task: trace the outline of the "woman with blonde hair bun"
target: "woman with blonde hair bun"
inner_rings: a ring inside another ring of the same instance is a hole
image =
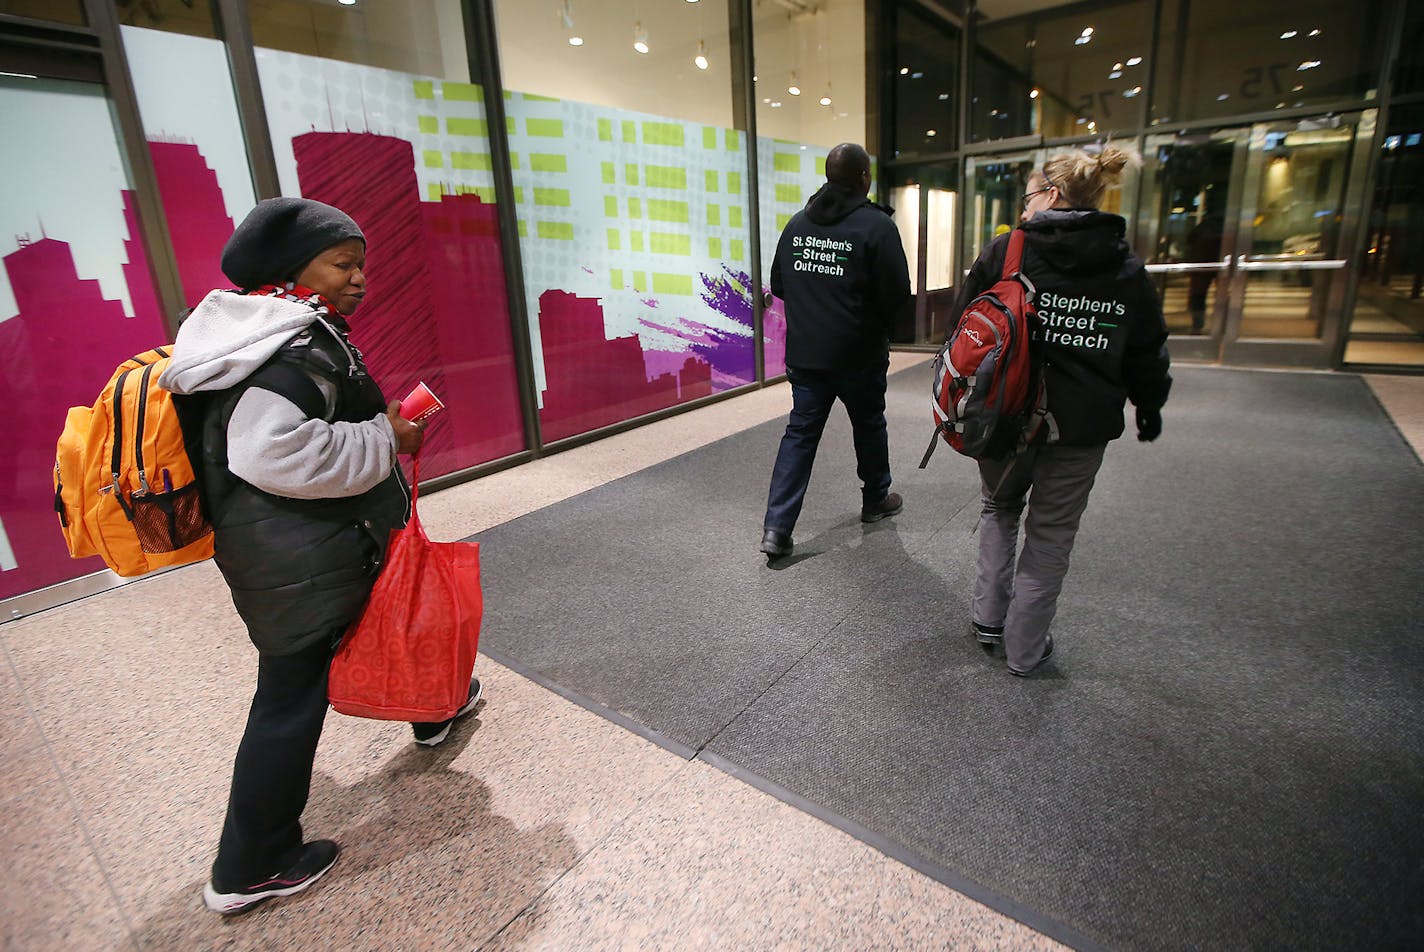
[[[1109,144],[1095,150],[1077,149],[1052,156],[1028,177],[1020,228],[1025,235],[1021,272],[1034,284],[1048,415],[1029,446],[1014,459],[980,460],[982,511],[978,529],[978,564],[971,609],[974,634],[987,650],[1003,643],[1009,672],[1025,677],[1054,652],[1050,629],[1080,520],[1108,443],[1123,434],[1125,401],[1135,405],[1138,440],[1150,443],[1162,433],[1161,411],[1171,386],[1162,305],[1140,259],[1128,250],[1123,217],[1098,210],[1104,195],[1140,157],[1129,149]],[[958,295],[956,313],[1000,279],[1010,235],[995,238],[980,254]],[[1020,520],[1026,507],[1025,540],[1015,563]]]

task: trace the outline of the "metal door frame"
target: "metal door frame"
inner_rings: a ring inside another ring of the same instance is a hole
[[[1208,333],[1200,336],[1176,335],[1169,340],[1173,357],[1206,362],[1220,362],[1225,335],[1233,257],[1231,253],[1238,241],[1242,196],[1250,126],[1225,126],[1210,131],[1211,136],[1230,143],[1233,149],[1232,163],[1227,186],[1227,198],[1222,211],[1223,227],[1219,260],[1211,262],[1186,262],[1152,263],[1145,266],[1149,274],[1185,274],[1208,271],[1216,273],[1211,309],[1207,321]],[[1155,247],[1161,224],[1156,218],[1156,203],[1146,203],[1149,175],[1162,167],[1156,155],[1160,146],[1176,143],[1181,133],[1151,133],[1144,138],[1143,151],[1145,159],[1136,201],[1138,227],[1134,236],[1136,248],[1143,252]]]

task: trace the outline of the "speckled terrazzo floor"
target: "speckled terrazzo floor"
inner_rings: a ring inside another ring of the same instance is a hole
[[[310,835],[336,837],[347,849],[330,876],[306,894],[228,921],[202,910],[199,896],[220,824],[231,759],[246,710],[255,660],[214,567],[192,566],[0,626],[0,816],[0,861],[9,873],[0,889],[0,949],[547,948],[1050,948],[1054,942],[890,858],[827,824],[704,763],[686,761],[484,658],[477,669],[487,686],[487,704],[439,749],[415,749],[403,726],[332,716],[323,737],[306,822]],[[782,384],[425,497],[421,514],[433,537],[457,539],[787,412],[790,391]],[[1424,377],[1369,379],[1417,453],[1424,441]],[[897,354],[896,370],[925,358]]]

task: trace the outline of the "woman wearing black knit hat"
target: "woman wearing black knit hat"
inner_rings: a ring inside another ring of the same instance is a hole
[[[1112,145],[1094,152],[1079,149],[1053,156],[1029,177],[1020,228],[1025,232],[1022,271],[1037,289],[1036,308],[1041,325],[1047,416],[1030,445],[1015,459],[980,461],[983,507],[978,527],[978,563],[972,603],[973,630],[987,649],[1003,643],[1010,673],[1027,676],[1053,653],[1050,629],[1079,523],[1108,443],[1123,434],[1125,401],[1135,405],[1138,440],[1151,442],[1162,433],[1161,411],[1171,386],[1164,320],[1155,287],[1126,243],[1124,218],[1098,210],[1101,198],[1137,154]],[[976,261],[959,296],[959,309],[1000,279],[1009,238],[993,240]],[[1020,519],[1027,507],[1023,550],[1016,555]]]
[[[423,440],[422,427],[399,416],[399,402],[387,402],[349,338],[347,321],[365,297],[365,238],[355,221],[336,208],[307,199],[279,198],[260,202],[223,248],[222,270],[241,290],[212,292],[184,319],[160,385],[174,393],[187,438],[201,441],[203,502],[215,532],[215,557],[259,655],[257,683],[244,736],[237,752],[226,819],[204,899],[209,909],[225,914],[243,913],[261,901],[305,890],[334,864],[341,848],[329,839],[304,842],[300,818],[308,798],[313,762],[327,707],[327,674],[335,646],[366,601],[384,556],[389,534],[409,517],[409,492],[396,457],[417,452]],[[417,743],[438,743],[448,733],[449,723],[414,726]],[[473,709],[480,690],[476,680],[461,714]]]

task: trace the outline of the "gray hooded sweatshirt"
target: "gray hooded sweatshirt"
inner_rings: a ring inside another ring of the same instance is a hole
[[[356,496],[374,487],[389,476],[396,461],[397,439],[385,415],[357,423],[308,418],[294,403],[269,390],[248,389],[238,400],[227,429],[228,468],[236,477],[270,494],[297,499],[318,499]],[[174,344],[172,359],[158,385],[178,395],[224,390],[241,383],[287,343],[321,318],[307,305],[274,297],[241,295],[228,291],[211,291],[183,322]],[[331,405],[334,395],[327,381],[315,380]]]

